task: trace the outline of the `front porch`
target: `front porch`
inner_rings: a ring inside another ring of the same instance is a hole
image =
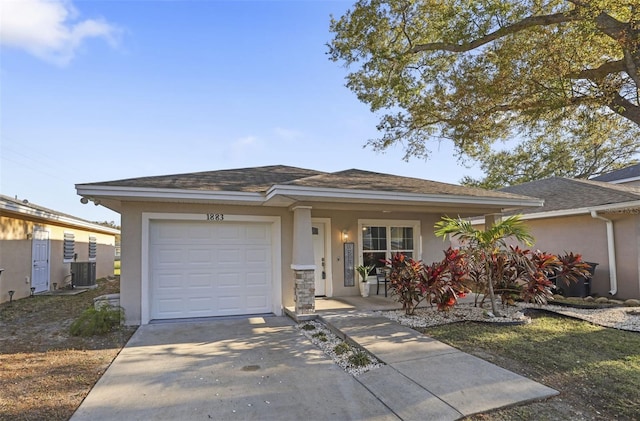
[[[390,297],[385,297],[382,295],[371,295],[368,297],[355,296],[339,297],[315,297],[315,312],[308,314],[296,314],[295,306],[285,307],[285,314],[297,322],[316,319],[319,314],[326,312],[345,311],[359,310],[360,311],[393,310],[402,308],[401,304],[395,301]]]
[[[386,297],[381,292],[378,296],[374,294],[367,297],[356,296],[334,297],[315,297],[315,312],[308,314],[296,314],[295,306],[285,307],[284,311],[287,316],[298,322],[316,319],[324,313],[333,313],[341,311],[383,311],[398,310],[402,309],[402,305],[390,296]],[[458,300],[459,303],[473,303],[475,299],[475,294],[467,294],[467,296]],[[430,306],[425,302],[421,302],[418,308]]]

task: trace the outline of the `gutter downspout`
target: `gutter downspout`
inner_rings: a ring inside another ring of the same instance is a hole
[[[610,288],[609,294],[613,295],[617,294],[617,270],[615,250],[615,242],[613,222],[612,220],[605,218],[597,214],[597,211],[593,210],[592,209],[591,214],[592,218],[601,220],[606,223],[607,236],[608,254],[609,265],[610,279]]]

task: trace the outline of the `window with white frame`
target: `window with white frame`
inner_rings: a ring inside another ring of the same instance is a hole
[[[408,257],[418,256],[419,252],[419,240],[420,226],[418,221],[396,221],[374,220],[359,220],[361,252],[360,256],[362,264],[376,267],[376,268],[385,266],[384,261],[390,259],[395,254],[402,253]],[[375,274],[375,268],[370,274]]]
[[[96,260],[97,252],[97,241],[95,236],[89,236],[89,241],[88,245],[89,249],[88,250],[88,256],[90,261],[92,261]]]
[[[64,232],[63,247],[63,262],[70,262],[74,261],[75,253],[75,235],[71,232]]]

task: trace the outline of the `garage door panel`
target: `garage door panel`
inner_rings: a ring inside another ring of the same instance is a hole
[[[158,248],[155,260],[157,264],[162,265],[166,265],[174,263],[177,264],[182,263],[184,259],[184,251],[180,249],[175,248],[171,248],[161,247],[163,248]]]
[[[234,241],[241,241],[243,236],[242,235],[242,226],[236,225],[216,225],[215,228],[215,233],[217,237],[221,240],[225,242]]]
[[[165,315],[170,315],[182,313],[183,309],[183,300],[180,298],[162,298],[157,300],[157,304],[159,313]]]
[[[269,278],[268,274],[261,272],[248,272],[246,279],[246,285],[252,287],[267,287]]]
[[[210,273],[190,273],[187,278],[187,284],[188,288],[192,290],[197,289],[201,289],[199,290],[205,289],[209,290],[213,288],[213,282],[212,277]],[[210,290],[205,292],[210,293]]]
[[[157,287],[159,291],[169,290],[175,292],[175,290],[183,288],[182,280],[184,276],[180,273],[160,272],[161,273],[156,273]]]
[[[267,303],[265,299],[264,295],[260,294],[261,295],[249,295],[246,297],[247,303],[247,307],[256,309],[263,308]]]
[[[158,221],[151,223],[150,238],[150,299],[151,319],[201,317],[263,313],[271,311],[272,256],[270,225],[265,223],[242,223],[216,224],[188,221]]]
[[[248,263],[266,264],[269,257],[270,251],[264,248],[252,248],[246,250],[245,255],[245,261]]]
[[[268,227],[264,225],[260,226],[261,225],[250,226],[246,227],[246,233],[245,237],[253,244],[260,244],[265,245],[270,243],[270,232]]]
[[[241,288],[241,279],[240,274],[236,273],[225,273],[221,271],[217,273],[217,288]]]
[[[233,248],[229,249],[219,249],[217,255],[217,263],[220,264],[238,265],[242,262],[242,258],[244,253],[238,248]]]
[[[237,295],[232,295],[230,296],[222,296],[218,297],[218,303],[220,312],[225,315],[236,314],[244,310],[244,299]]]
[[[192,317],[196,317],[193,315],[200,313],[207,313],[213,305],[214,300],[209,297],[192,297],[185,303],[189,313]]]
[[[189,249],[186,254],[186,263],[191,264],[211,265],[213,256],[211,250],[201,249]]]

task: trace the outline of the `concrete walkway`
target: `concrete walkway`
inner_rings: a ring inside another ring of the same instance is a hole
[[[554,390],[464,353],[369,311],[343,309],[321,312],[320,317],[341,335],[365,348],[388,365],[356,377],[347,374],[300,334],[291,320],[285,317],[261,317],[154,324],[140,327],[72,417],[71,421],[132,420],[389,420],[454,420],[464,416],[530,400],[542,399],[557,394]]]
[[[352,311],[326,312],[319,317],[338,335],[364,348],[387,365],[357,377],[358,381],[375,395],[402,420],[453,420],[466,416],[528,401],[542,399],[556,395],[557,391],[442,343],[388,319],[366,311]]]

